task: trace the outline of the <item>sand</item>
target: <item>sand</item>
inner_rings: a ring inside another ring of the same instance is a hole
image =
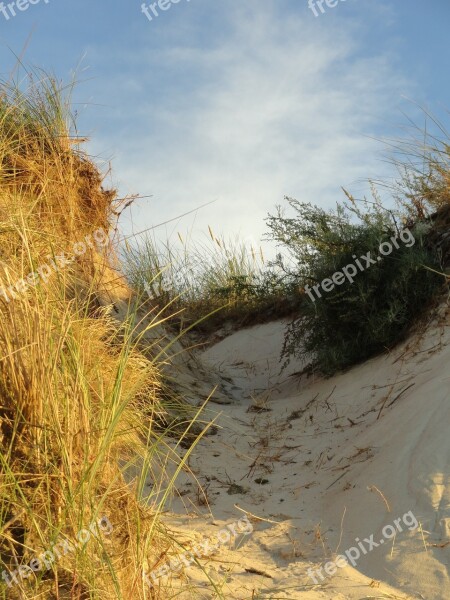
[[[206,572],[194,565],[172,579],[172,584],[183,591],[179,598],[218,598],[208,587],[212,580],[226,599],[322,599],[415,598],[435,600],[450,599],[450,514],[449,510],[450,404],[450,331],[445,307],[439,317],[396,349],[328,379],[298,375],[304,366],[296,361],[280,374],[280,354],[285,323],[281,320],[236,332],[198,356],[207,369],[220,374],[230,405],[208,403],[207,418],[215,417],[219,429],[216,435],[204,437],[189,458],[190,472],[183,471],[178,480],[178,494],[172,501],[165,521],[179,532],[187,532],[198,541],[213,535],[247,514],[254,531],[248,535],[233,536],[210,556],[199,560]],[[346,567],[342,562],[334,575],[327,575],[322,566],[356,545],[355,538],[362,542],[367,553]],[[369,536],[379,545],[367,550]],[[307,573],[311,568],[315,581]]]

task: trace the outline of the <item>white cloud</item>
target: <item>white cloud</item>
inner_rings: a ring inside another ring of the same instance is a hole
[[[196,44],[192,38],[167,50],[140,57],[140,100],[129,116],[140,119],[139,127],[131,136],[111,136],[100,141],[103,148],[115,148],[114,168],[122,190],[154,194],[151,203],[133,209],[134,230],[140,230],[212,200],[216,203],[199,213],[195,226],[205,229],[208,222],[217,231],[259,236],[264,230],[264,217],[287,195],[321,204],[330,204],[340,196],[340,187],[380,173],[383,168],[377,160],[378,145],[367,137],[380,128],[387,118],[399,119],[397,108],[403,93],[409,93],[409,85],[392,66],[388,51],[363,49],[356,33],[358,24],[353,20],[314,18],[302,10],[296,15],[283,13],[275,2],[259,3],[251,1],[244,6],[237,5],[223,17],[228,19],[218,42],[207,49],[203,43]],[[165,70],[170,82],[165,89],[153,92],[147,71]]]

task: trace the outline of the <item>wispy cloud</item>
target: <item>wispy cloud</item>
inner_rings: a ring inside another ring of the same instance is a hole
[[[123,191],[138,191],[155,195],[149,206],[133,209],[134,228],[141,229],[212,200],[217,202],[198,215],[197,226],[205,227],[208,222],[217,230],[258,236],[264,229],[264,216],[287,195],[327,205],[339,197],[339,187],[372,175],[380,175],[381,165],[376,161],[377,146],[368,136],[380,131],[388,117],[401,118],[395,111],[403,93],[410,93],[410,84],[395,70],[387,49],[362,50],[358,21],[335,18],[312,19],[304,10],[286,16],[275,2],[249,2],[221,14],[223,26],[217,36],[196,42],[185,20],[175,20],[170,45],[127,59],[136,63],[128,72],[129,86],[139,99],[121,119],[124,124],[128,121],[130,134],[118,130],[95,144],[115,151],[115,167]],[[183,28],[177,44],[177,23]],[[119,83],[116,103],[122,102]]]

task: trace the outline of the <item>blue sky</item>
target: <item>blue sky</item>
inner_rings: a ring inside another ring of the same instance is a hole
[[[69,80],[77,64],[80,83],[75,94],[79,132],[92,138],[87,149],[106,166],[111,159],[113,169],[112,182],[122,194],[139,193],[153,197],[136,203],[122,218],[124,233],[142,230],[214,200],[208,207],[167,227],[167,234],[192,228],[200,235],[209,223],[215,232],[259,239],[264,230],[264,218],[286,195],[328,206],[341,198],[341,185],[359,196],[367,191],[366,179],[389,177],[390,167],[383,159],[383,145],[372,138],[405,136],[406,114],[422,125],[424,120],[417,103],[448,123],[450,83],[448,79],[450,0],[341,0],[316,18],[305,0],[181,0],[149,21],[141,10],[142,0],[47,0],[41,0],[13,16],[0,14],[1,75],[7,77],[28,39],[24,62],[54,72],[60,79]]]

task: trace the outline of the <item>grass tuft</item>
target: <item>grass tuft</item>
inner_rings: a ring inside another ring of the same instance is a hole
[[[64,87],[44,74],[32,74],[23,85],[4,83],[0,88],[0,340],[0,575],[0,597],[8,600],[41,598],[106,600],[153,597],[143,581],[143,569],[151,569],[173,544],[159,517],[176,481],[154,468],[158,457],[167,457],[181,469],[182,455],[167,444],[168,409],[164,402],[160,367],[151,350],[146,351],[144,335],[153,328],[158,339],[160,323],[150,315],[143,315],[119,273],[111,267],[116,258],[109,234],[118,203],[114,190],[104,190],[102,173],[82,150],[70,109],[71,86]],[[131,484],[125,480],[123,463],[144,465]],[[53,559],[34,571],[29,564],[44,553],[52,552]],[[150,477],[153,493],[146,504],[141,501]],[[92,525],[89,540],[81,544],[78,535]],[[123,309],[120,318],[116,315],[120,302]],[[54,264],[48,271],[40,268]]]

